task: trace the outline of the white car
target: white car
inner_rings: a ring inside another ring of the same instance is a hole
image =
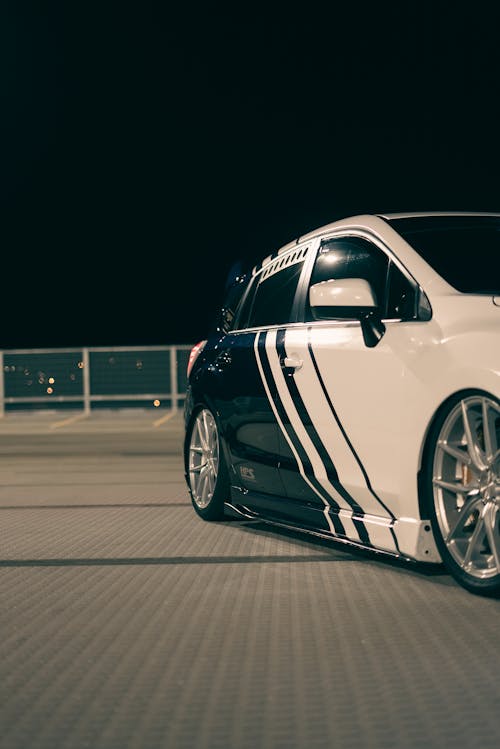
[[[410,213],[354,216],[322,227],[273,252],[248,274],[235,277],[212,333],[191,351],[185,407],[185,471],[194,509],[204,519],[217,520],[229,511],[418,562],[443,562],[458,582],[472,592],[487,595],[500,594],[500,213]]]

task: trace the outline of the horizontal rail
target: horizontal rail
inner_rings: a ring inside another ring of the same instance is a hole
[[[7,397],[3,399],[6,404],[21,403],[47,403],[55,401],[60,402],[81,402],[85,399],[83,393],[82,395],[64,396],[60,396],[54,395],[50,396],[16,397]],[[170,394],[140,394],[108,395],[90,395],[88,400],[98,402],[129,400],[131,401],[136,400],[140,401],[145,400],[171,400],[173,396]],[[178,399],[185,397],[181,394],[176,394]]]
[[[180,345],[164,345],[142,346],[124,346],[102,347],[81,347],[61,348],[55,349],[51,348],[29,349],[3,349],[2,353],[10,355],[26,354],[24,355],[80,353],[85,349],[91,353],[119,352],[160,351],[183,350],[189,351],[193,346],[190,344],[184,344]]]
[[[5,407],[40,405],[82,404],[85,411],[89,412],[92,404],[102,403],[117,404],[121,402],[151,403],[155,407],[166,401],[173,411],[181,406],[185,398],[187,354],[192,348],[192,344],[171,345],[49,348],[0,350],[0,417],[5,413]],[[139,353],[145,354],[136,361],[134,355]],[[25,395],[27,389],[39,394]],[[111,358],[101,355],[120,354]],[[141,386],[150,389],[140,393]],[[47,386],[47,393],[39,392]],[[138,391],[131,393],[129,387]],[[25,357],[20,362],[17,357]]]

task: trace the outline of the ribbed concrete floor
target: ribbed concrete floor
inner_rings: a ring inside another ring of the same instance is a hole
[[[123,414],[52,426],[60,417],[6,417],[0,424],[0,747],[10,749],[242,748],[453,747],[497,749],[500,743],[500,602],[475,597],[458,587],[441,569],[428,572],[396,565],[251,523],[204,524],[192,511],[184,484],[180,456],[182,425],[179,418],[154,425],[153,415]]]

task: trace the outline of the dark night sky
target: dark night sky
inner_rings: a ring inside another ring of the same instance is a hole
[[[281,12],[241,6],[188,5],[174,13],[166,2],[99,2],[3,3],[0,22],[1,169],[0,176],[2,311],[0,348],[51,346],[189,343],[203,338],[217,306],[228,269],[238,257],[251,263],[300,234],[347,214],[387,210],[500,210],[500,143],[496,110],[500,67],[495,20],[460,11],[446,18],[420,4],[405,3],[394,16],[375,4],[353,5],[350,12],[331,2],[328,13],[285,5]]]

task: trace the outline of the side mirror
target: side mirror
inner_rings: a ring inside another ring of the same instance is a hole
[[[309,291],[309,301],[312,312],[315,319],[334,319],[345,318],[356,319],[360,320],[365,346],[374,347],[380,340],[385,332],[385,326],[381,318],[371,286],[365,279],[353,278],[351,279],[331,279],[312,285]]]

